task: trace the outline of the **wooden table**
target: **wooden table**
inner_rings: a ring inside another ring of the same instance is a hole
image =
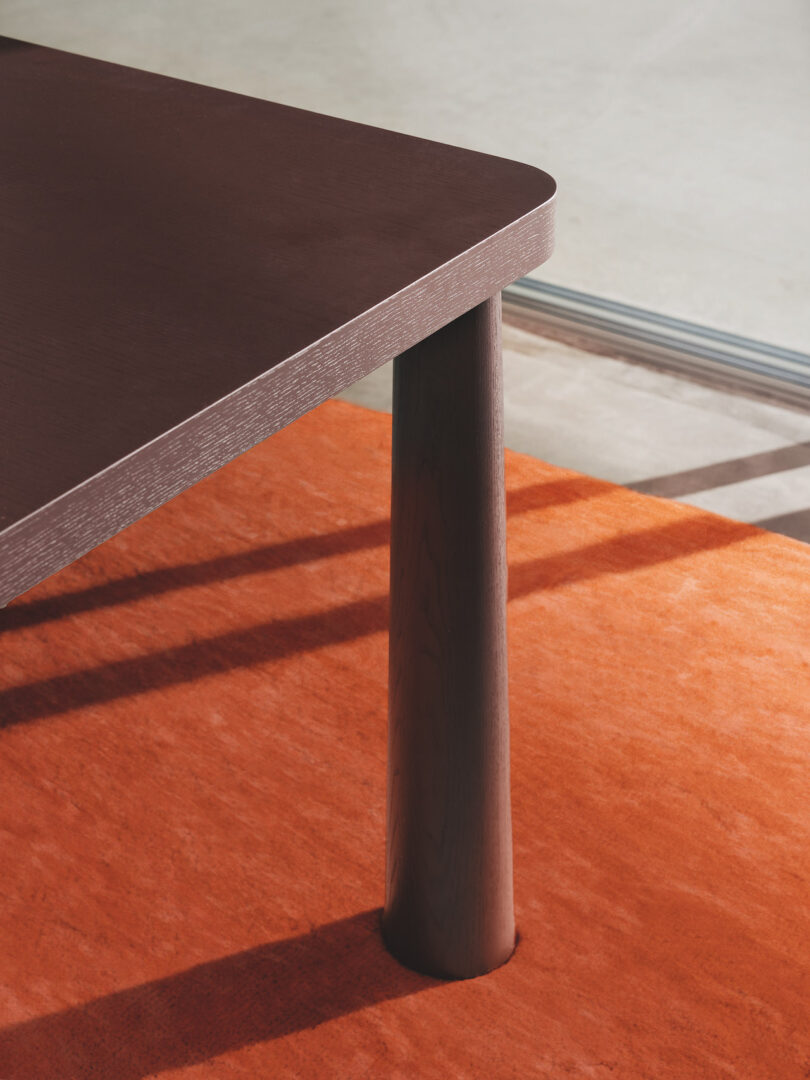
[[[505,627],[506,582],[500,355],[500,289],[550,256],[555,183],[547,174],[526,165],[0,37],[0,605],[12,599],[394,356],[387,871],[382,932],[391,951],[410,967],[447,977],[472,977],[505,962],[514,948]]]

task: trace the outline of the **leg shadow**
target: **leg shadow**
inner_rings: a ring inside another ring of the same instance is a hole
[[[370,1005],[441,985],[441,981],[403,968],[387,953],[380,938],[378,908],[319,927],[308,934],[263,945],[5,1029],[0,1032],[0,1075],[6,1080],[42,1080],[47,1076],[63,1080],[138,1080],[168,1070],[201,1063],[221,1054],[311,1028]]]

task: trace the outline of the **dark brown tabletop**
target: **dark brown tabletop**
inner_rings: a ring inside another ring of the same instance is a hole
[[[425,337],[549,257],[554,180],[526,165],[0,37],[0,603],[4,603],[314,406]]]
[[[0,602],[8,601],[394,356],[393,404],[386,895],[380,930],[392,953],[411,967],[447,978],[473,978],[508,960],[515,946],[509,777],[506,623],[506,569],[499,290],[551,254],[554,181],[525,165],[27,44],[0,38]]]

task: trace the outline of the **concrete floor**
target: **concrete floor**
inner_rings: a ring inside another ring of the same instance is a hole
[[[504,321],[505,439],[509,447],[553,463],[653,494],[666,496],[810,542],[810,414],[718,390],[635,364],[588,353],[537,336]],[[340,395],[343,399],[390,412],[392,364],[387,364]]]

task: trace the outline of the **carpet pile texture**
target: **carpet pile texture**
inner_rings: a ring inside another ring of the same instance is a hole
[[[139,1080],[143,1078],[393,1078],[580,1078],[584,1080],[804,1080],[810,1070],[810,548],[789,539],[508,453],[510,695],[518,948],[510,962],[484,978],[450,984],[402,969],[382,948],[377,925],[383,900],[390,416],[330,401],[11,604],[0,616],[0,909],[0,1079],[7,1080]]]

